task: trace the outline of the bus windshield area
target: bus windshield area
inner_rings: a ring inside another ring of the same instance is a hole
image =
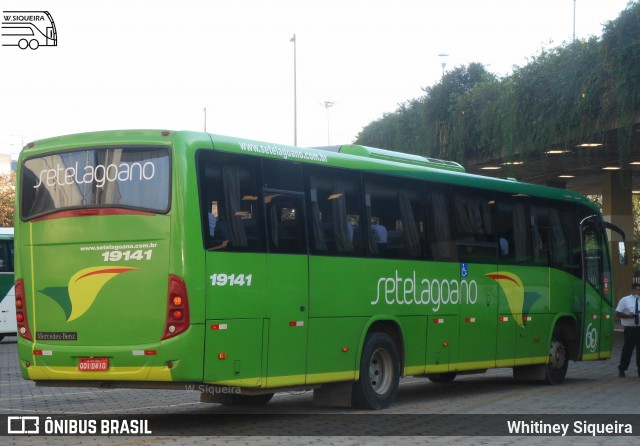
[[[134,147],[116,148],[111,147],[73,150],[29,159],[25,161],[22,174],[21,191],[21,216],[23,220],[29,220],[63,210],[115,207],[161,213],[168,212],[170,204],[170,154],[168,149],[163,147]]]

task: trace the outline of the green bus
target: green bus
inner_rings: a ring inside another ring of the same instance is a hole
[[[558,383],[564,379],[569,361],[605,359],[611,357],[614,296],[606,229],[616,228],[604,222],[598,210],[583,196],[568,191],[467,174],[458,163],[354,145],[322,149],[307,149],[196,132],[129,129],[64,136],[30,143],[20,154],[16,198],[16,295],[19,358],[22,377],[47,385],[179,388],[195,384],[203,386],[202,401],[226,403],[266,403],[275,392],[313,388],[315,404],[381,409],[393,402],[402,376],[423,376],[437,382],[450,381],[457,375],[501,367],[513,368],[514,377]]]

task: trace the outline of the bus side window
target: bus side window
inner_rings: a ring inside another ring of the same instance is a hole
[[[269,233],[269,252],[274,253],[301,254],[306,254],[307,252],[303,202],[302,197],[275,193],[273,194],[266,192],[266,196],[265,201],[267,210]]]
[[[503,236],[502,245],[496,238],[495,209],[495,200],[490,193],[469,188],[456,188],[454,195],[454,203],[456,238],[460,261],[484,263],[495,263],[500,249],[508,249],[508,241]]]
[[[368,228],[368,248],[370,255],[384,257],[396,257],[396,250],[394,246],[397,238],[395,232],[391,227],[390,222],[395,221],[398,215],[395,192],[392,188],[369,182],[365,182],[365,202],[366,220]],[[389,245],[389,236],[391,236],[391,242]],[[387,249],[388,244],[391,249]]]
[[[423,238],[419,232],[422,226],[423,207],[422,196],[415,184],[386,177],[371,175],[365,185],[365,200],[367,220],[369,224],[369,251],[371,255],[390,258],[421,258],[423,250],[421,242]]]
[[[509,264],[514,263],[518,263],[518,259],[523,262],[523,245],[521,241],[517,241],[516,237],[522,237],[522,227],[513,204],[507,196],[501,196],[497,198],[497,226],[499,262]]]
[[[456,246],[453,238],[451,220],[450,200],[451,194],[445,189],[427,184],[427,220],[428,242],[431,259],[438,261],[455,261],[458,259]]]
[[[561,208],[557,206],[550,207],[550,241],[551,245],[550,256],[552,266],[569,272],[578,276],[579,262],[572,255],[572,243],[574,238],[572,233],[574,229],[571,222],[575,220],[573,209]]]
[[[531,234],[533,261],[533,265],[544,266],[548,266],[549,264],[550,251],[549,234],[550,225],[549,220],[549,208],[545,206],[532,205],[531,208],[530,218],[531,226]]]
[[[266,159],[262,159],[263,185],[264,188],[275,190],[291,191],[302,192],[302,177],[300,164],[289,161]]]
[[[219,250],[253,252],[265,252],[263,222],[261,208],[259,204],[259,190],[258,181],[260,177],[259,161],[247,157],[202,151],[198,154],[199,170],[199,185],[201,200],[201,216],[204,245],[207,250]]]
[[[10,272],[9,245],[9,241],[0,241],[0,272]]]
[[[363,236],[360,204],[361,200],[359,182],[359,175],[347,175],[341,169],[321,168],[315,167],[306,167],[306,175],[305,194],[307,202],[308,228],[311,252],[317,254],[347,256],[357,256],[363,254]]]

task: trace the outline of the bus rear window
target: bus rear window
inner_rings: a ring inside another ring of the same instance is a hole
[[[122,208],[161,213],[168,213],[170,194],[170,157],[168,149],[155,147],[135,147],[115,148],[111,147],[74,150],[26,159],[22,173],[21,206],[21,216],[24,221],[59,211],[89,208]]]

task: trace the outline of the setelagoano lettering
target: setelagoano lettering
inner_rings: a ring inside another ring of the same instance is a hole
[[[34,188],[38,188],[43,184],[48,187],[87,184],[91,184],[95,183],[96,187],[101,188],[108,182],[113,182],[142,181],[151,180],[155,175],[155,166],[153,162],[148,161],[142,164],[137,162],[129,164],[125,163],[118,164],[98,165],[94,166],[88,165],[83,168],[79,167],[77,162],[73,165],[68,167],[58,164],[55,168],[42,170],[38,178],[38,181]]]
[[[414,270],[409,277],[402,277],[396,269],[395,275],[391,277],[382,277],[378,279],[376,289],[376,297],[369,303],[373,306],[383,302],[389,305],[431,305],[434,312],[439,311],[441,305],[465,303],[466,304],[476,304],[478,296],[478,286],[475,280],[441,279],[418,279]]]

